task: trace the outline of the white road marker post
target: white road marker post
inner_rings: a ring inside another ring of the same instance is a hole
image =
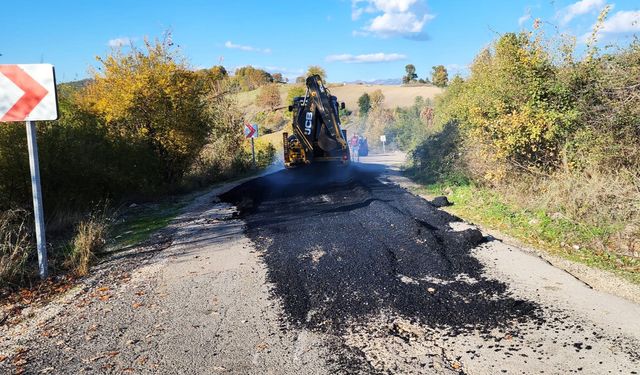
[[[386,140],[386,135],[381,135],[380,138],[381,143],[382,141],[383,149],[383,154],[386,154],[386,144],[385,146]]]
[[[35,226],[39,272],[41,279],[46,279],[48,275],[48,264],[46,242],[46,230],[44,220],[42,191],[39,167],[39,162],[35,121],[57,120],[58,114],[54,67],[49,64],[2,64],[0,68],[0,122],[25,122],[27,137],[34,211]]]

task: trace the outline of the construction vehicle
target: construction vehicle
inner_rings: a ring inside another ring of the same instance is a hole
[[[312,75],[306,79],[306,94],[302,97],[295,97],[288,110],[293,113],[293,134],[283,133],[284,157],[285,166],[289,168],[317,162],[333,162],[343,165],[350,164],[350,152],[346,134],[346,130],[342,130],[339,118],[339,108],[344,109],[344,103],[339,104],[336,97],[331,95],[318,75]]]

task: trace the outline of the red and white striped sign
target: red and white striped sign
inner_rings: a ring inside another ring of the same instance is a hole
[[[0,65],[0,122],[57,120],[58,115],[54,69],[51,64],[16,64],[14,65]]]
[[[245,138],[249,139],[250,138],[256,138],[258,135],[258,125],[245,122],[244,132]]]

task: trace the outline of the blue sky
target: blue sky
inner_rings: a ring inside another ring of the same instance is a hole
[[[640,0],[582,0],[578,1],[524,0],[489,0],[481,1],[459,0],[350,0],[268,1],[250,0],[218,1],[106,0],[100,1],[43,0],[39,1],[5,1],[0,29],[0,64],[49,62],[56,66],[58,82],[87,78],[89,66],[96,65],[95,57],[105,55],[113,45],[133,43],[139,45],[144,37],[160,37],[167,30],[171,30],[173,39],[194,68],[216,66],[221,60],[228,70],[249,64],[292,77],[299,76],[308,65],[322,65],[327,71],[330,82],[399,78],[404,72],[404,66],[409,63],[415,64],[419,77],[428,76],[432,65],[443,64],[453,73],[462,72],[479,51],[502,33],[531,27],[535,18],[543,19],[548,30],[556,29],[582,37],[592,28],[600,9],[609,3],[613,8],[602,32],[604,40],[628,43],[633,33],[640,34]]]

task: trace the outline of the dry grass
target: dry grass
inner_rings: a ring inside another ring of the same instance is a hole
[[[557,172],[549,178],[541,179],[524,180],[508,189],[500,188],[501,192],[524,207],[535,210],[541,209],[553,216],[559,216],[589,228],[598,228],[592,235],[592,242],[585,245],[601,250],[640,259],[640,179],[628,170],[610,171],[604,173],[596,170],[579,172]]]
[[[33,250],[31,232],[28,224],[30,215],[26,210],[15,210],[0,212],[0,287],[4,286],[9,283],[18,282],[27,277],[27,264],[29,257],[30,250]]]
[[[106,214],[98,214],[90,217],[80,222],[76,227],[76,232],[71,245],[71,252],[66,261],[66,265],[78,276],[83,276],[88,273],[91,265],[94,261],[97,253],[101,251],[105,245],[109,227],[109,221]]]

